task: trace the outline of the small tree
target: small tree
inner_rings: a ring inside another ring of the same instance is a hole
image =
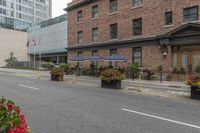
[[[199,64],[195,67],[195,71],[200,78],[200,64]]]
[[[134,63],[130,65],[130,67],[132,74],[132,78],[134,81],[135,77],[135,74],[139,73],[138,72],[138,64],[136,63]]]
[[[157,66],[157,70],[159,71],[160,75],[160,83],[162,83],[162,77],[163,65],[161,64]]]
[[[6,65],[7,67],[11,67],[15,66],[15,65],[17,61],[17,57],[14,56],[14,52],[10,52],[10,56],[8,60],[7,58],[5,61],[7,64]]]

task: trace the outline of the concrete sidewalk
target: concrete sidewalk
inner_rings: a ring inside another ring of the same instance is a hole
[[[0,68],[0,72],[3,72],[17,74],[27,74],[27,75],[29,74],[38,75],[39,72],[42,76],[49,76],[50,71],[49,73],[49,71],[45,71],[29,70],[16,69],[4,68]],[[148,80],[150,81],[146,80],[142,80],[141,82],[147,84],[145,83],[150,84],[158,85],[169,86],[176,86],[185,87],[186,85],[185,86],[184,82],[168,81],[163,81],[162,85],[160,82],[161,81]],[[90,80],[97,80],[100,78],[85,76],[76,76],[76,78]],[[138,81],[137,79],[133,81],[134,80],[129,79],[125,79],[127,80],[124,80],[124,82],[137,83]],[[68,75],[65,77],[70,77],[74,75]]]
[[[126,93],[135,93],[149,95],[162,97],[173,98],[180,98],[189,99],[190,95],[190,91],[187,87],[187,85],[186,88],[181,88],[165,87],[164,89],[160,89],[150,88],[148,85],[144,86],[146,85],[142,86],[139,90],[137,86],[135,86],[133,85],[137,82],[135,81],[130,81],[126,80],[122,82],[122,87],[124,88],[120,90],[121,92]],[[69,75],[65,77],[65,81],[63,81],[67,84],[71,83],[72,84],[79,86],[85,86],[97,88],[101,89],[101,83],[100,79],[96,78],[85,77],[81,76],[82,77],[76,77],[74,81],[74,77],[71,75]],[[131,82],[132,86],[127,86],[127,83],[125,82]],[[184,84],[180,83],[178,84],[185,86]],[[151,81],[146,81],[148,82],[144,82],[144,83],[148,83]],[[151,83],[155,85],[156,82],[154,83],[155,82]],[[166,84],[164,85],[170,85],[168,84],[170,83]]]
[[[163,83],[160,83],[160,81],[148,80],[141,80],[140,83],[144,85],[144,84],[146,85],[161,86],[166,88],[166,87],[175,89],[176,91],[176,89],[179,90],[187,90],[188,86],[183,82],[171,81],[163,81]],[[95,81],[100,80],[99,78],[86,76],[76,76],[76,79],[79,80],[83,80],[88,81],[86,80]],[[137,84],[139,83],[138,79],[133,80],[131,79],[126,79],[122,81],[124,82],[122,83],[129,84]],[[70,78],[73,78],[73,75],[68,75],[64,77],[68,79]]]

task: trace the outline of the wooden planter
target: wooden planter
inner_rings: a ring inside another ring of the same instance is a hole
[[[51,74],[51,80],[54,81],[63,81],[64,79],[64,75],[57,75]]]
[[[196,86],[191,86],[191,99],[200,99],[200,88],[199,88]]]
[[[117,89],[121,89],[121,80],[110,81],[110,82],[103,80],[101,80],[101,87],[104,88]]]

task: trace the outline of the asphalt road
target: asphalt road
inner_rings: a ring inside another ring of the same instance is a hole
[[[26,116],[33,133],[200,133],[200,102],[196,101],[164,98],[130,93],[130,94],[117,90],[103,89],[90,86],[88,81],[85,86],[80,84],[74,85],[68,82],[55,82],[11,75],[7,75],[6,73],[0,73],[0,96],[4,96],[14,100],[21,106]]]

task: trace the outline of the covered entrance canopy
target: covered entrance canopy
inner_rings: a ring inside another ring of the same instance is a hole
[[[186,72],[186,73],[190,72],[194,72],[194,68],[199,64],[200,64],[200,24],[192,23],[188,23],[184,25],[161,36],[160,37],[160,43],[163,54],[164,52],[168,52],[168,45],[172,46],[171,47],[172,55],[172,65],[173,69],[182,70]]]

